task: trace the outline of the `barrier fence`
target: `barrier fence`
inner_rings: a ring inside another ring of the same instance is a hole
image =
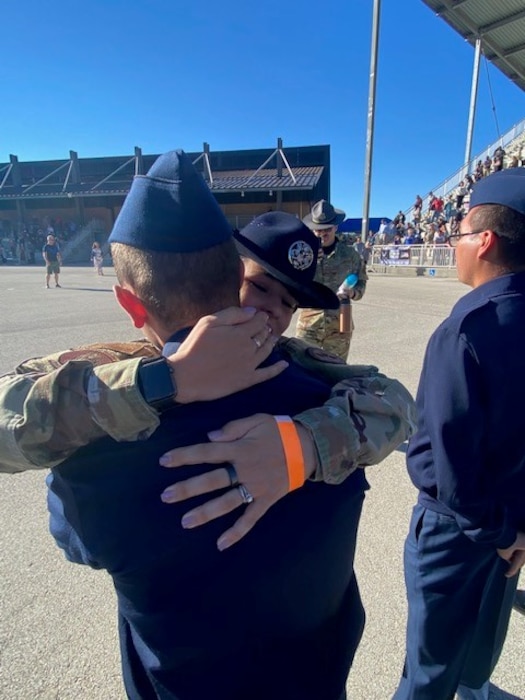
[[[389,245],[373,246],[370,250],[370,255],[368,261],[368,267],[372,268],[375,266],[403,266],[407,267],[442,268],[455,268],[455,249],[447,245],[427,245]]]

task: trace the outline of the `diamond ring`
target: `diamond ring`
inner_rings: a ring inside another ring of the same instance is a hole
[[[243,484],[238,485],[238,490],[242,500],[243,505],[244,504],[249,504],[253,502],[254,498],[248,490]]]

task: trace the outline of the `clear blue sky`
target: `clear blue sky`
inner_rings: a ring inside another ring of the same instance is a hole
[[[2,9],[2,67],[0,73],[0,162],[14,152],[22,160],[67,158],[71,148],[82,157],[132,154],[134,145],[142,147],[144,153],[158,153],[178,147],[199,152],[205,140],[213,150],[273,147],[279,135],[287,146],[330,144],[332,159],[332,202],[352,216],[362,215],[364,163],[373,0],[267,0],[263,2],[199,0],[27,0],[5,3]],[[371,216],[391,216],[412,204],[416,192],[424,195],[461,165],[464,152],[474,50],[419,0],[383,0],[382,9],[371,208]],[[525,116],[525,94],[491,65],[490,74],[499,125],[502,133]],[[477,153],[498,138],[483,64],[473,148]]]

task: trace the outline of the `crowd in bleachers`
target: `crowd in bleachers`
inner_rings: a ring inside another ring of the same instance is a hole
[[[42,219],[33,218],[27,223],[15,223],[8,221],[0,221],[0,262],[5,263],[11,260],[26,264],[40,263],[42,248],[46,241],[47,234],[54,234],[60,244],[70,240],[81,226],[75,221],[71,220],[66,222],[59,218],[46,217]]]
[[[524,143],[508,155],[501,146],[495,150],[492,157],[487,156],[485,160],[478,161],[471,175],[467,175],[452,192],[444,198],[431,192],[428,196],[428,208],[423,212],[423,199],[418,194],[411,210],[412,214],[409,221],[403,211],[399,211],[392,221],[382,220],[378,231],[370,233],[366,244],[369,249],[374,245],[404,245],[423,244],[442,245],[446,244],[447,236],[456,232],[462,219],[468,211],[470,193],[475,182],[492,173],[507,168],[525,166]]]

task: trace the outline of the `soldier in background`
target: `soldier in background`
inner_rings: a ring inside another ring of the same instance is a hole
[[[338,227],[345,217],[345,212],[335,208],[325,200],[321,200],[313,206],[310,214],[302,220],[321,239],[315,280],[325,285],[337,293],[344,281],[351,275],[356,275],[357,281],[353,287],[344,291],[350,300],[359,301],[365,292],[367,280],[366,265],[357,251],[340,237],[336,236]],[[354,328],[350,305],[350,315],[349,332],[340,333],[339,310],[321,310],[305,309],[301,311],[297,325],[296,336],[337,355],[346,361]]]

